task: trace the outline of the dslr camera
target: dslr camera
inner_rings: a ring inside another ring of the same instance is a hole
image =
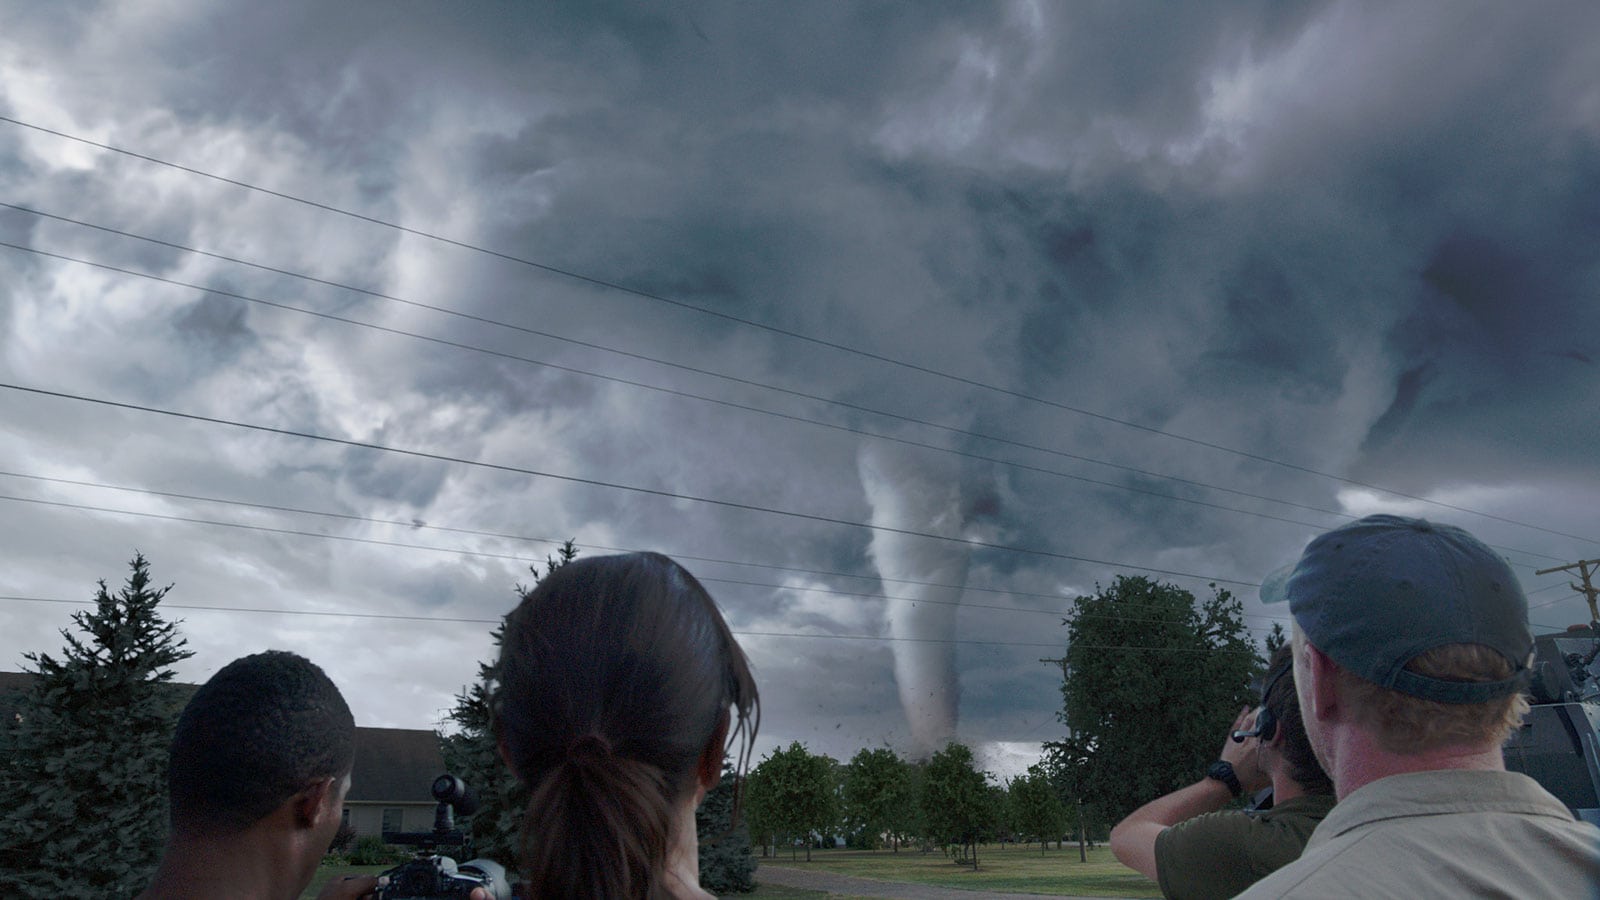
[[[459,864],[448,853],[462,854],[466,849],[467,838],[454,824],[454,814],[470,815],[477,807],[476,798],[461,779],[445,773],[434,780],[431,795],[438,801],[433,829],[429,832],[382,832],[385,843],[418,847],[415,858],[383,873],[389,882],[377,892],[381,900],[467,900],[474,889],[482,888],[491,900],[512,900],[511,888],[502,865],[487,859],[475,859]]]

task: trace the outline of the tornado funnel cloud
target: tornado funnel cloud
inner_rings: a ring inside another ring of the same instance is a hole
[[[970,549],[962,545],[928,538],[876,531],[869,548],[887,595],[886,615],[899,696],[918,755],[926,756],[956,737],[959,700],[955,638],[958,607],[969,566]],[[953,467],[934,466],[899,449],[880,444],[865,445],[857,458],[860,477],[872,510],[872,525],[921,532],[954,538],[962,536],[963,520],[959,474]]]

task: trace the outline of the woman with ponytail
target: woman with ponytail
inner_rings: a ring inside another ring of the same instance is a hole
[[[531,793],[521,832],[519,867],[527,897],[540,898],[697,898],[710,896],[699,887],[695,810],[707,790],[719,783],[726,748],[739,741],[738,771],[744,772],[759,718],[758,696],[746,659],[708,593],[688,571],[662,554],[637,553],[573,561],[547,574],[506,620],[494,707],[502,757]]]

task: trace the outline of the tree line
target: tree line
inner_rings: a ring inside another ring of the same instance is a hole
[[[977,866],[979,845],[996,841],[1039,842],[1042,851],[1050,840],[1060,842],[1068,829],[1067,807],[1044,762],[1030,767],[1026,773],[1002,783],[991,773],[977,769],[971,748],[954,741],[924,761],[911,761],[887,747],[861,750],[844,765],[794,742],[765,756],[745,780],[745,811],[750,831],[764,856],[786,846],[795,857],[804,849],[808,860],[813,846],[845,846],[898,851],[905,845],[946,850],[956,861]]]

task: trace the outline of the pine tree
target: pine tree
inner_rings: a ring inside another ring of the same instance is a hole
[[[492,697],[498,681],[498,656],[504,633],[504,622],[491,633],[494,647],[490,660],[479,664],[478,681],[456,696],[456,704],[446,718],[455,725],[452,734],[440,734],[441,751],[448,770],[465,781],[479,797],[479,807],[464,826],[471,840],[474,856],[493,859],[512,870],[516,864],[516,844],[522,813],[528,802],[527,789],[517,781],[501,760],[493,728]],[[573,540],[568,540],[546,562],[545,575],[575,559],[579,552]],[[532,588],[517,584],[515,590],[519,598],[525,598]],[[536,564],[529,567],[536,581],[542,577]]]
[[[0,893],[7,897],[128,897],[142,889],[158,861],[167,832],[165,769],[169,742],[182,699],[169,685],[173,664],[191,656],[173,623],[165,622],[156,608],[171,586],[151,590],[148,561],[136,553],[127,582],[114,596],[100,580],[95,609],[76,612],[71,618],[83,637],[63,628],[66,645],[59,660],[47,654],[25,653],[35,679],[7,727],[6,755],[0,767]]]
[[[749,826],[741,819],[735,823],[735,809],[741,779],[731,766],[725,764],[721,781],[707,793],[696,812],[699,856],[699,875],[701,887],[715,895],[755,891],[754,873],[757,863],[753,856]]]

